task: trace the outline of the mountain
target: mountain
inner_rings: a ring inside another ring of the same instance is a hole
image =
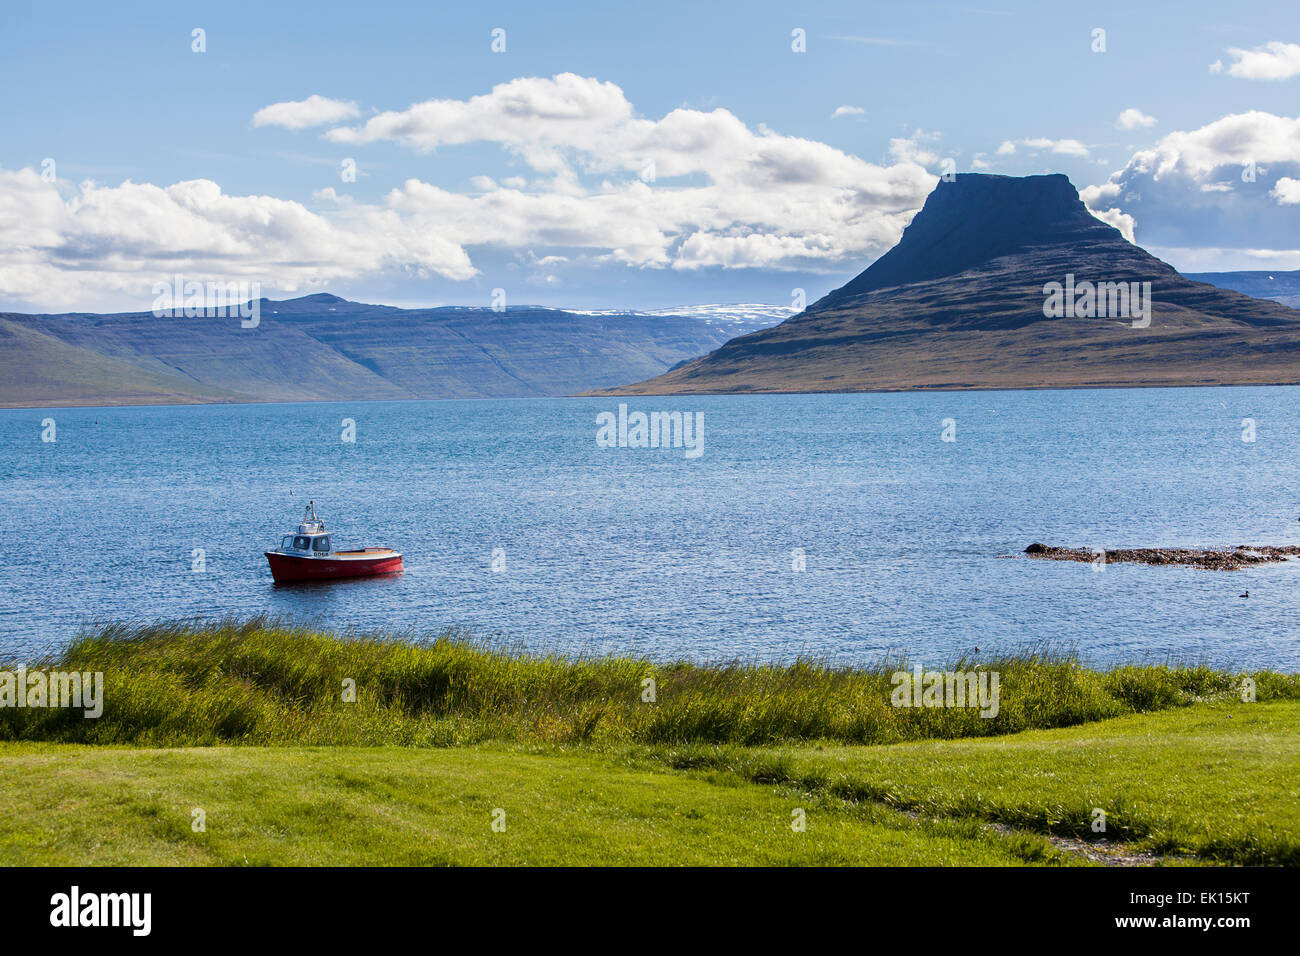
[[[712,353],[645,382],[603,391],[607,394],[642,394],[1283,383],[1300,383],[1300,310],[1188,279],[1090,214],[1064,175],[1012,177],[962,173],[936,187],[895,246],[855,278],[780,325],[735,338]],[[1149,324],[1133,307],[1149,300]],[[1083,295],[1105,283],[1102,295]]]
[[[153,313],[28,315],[0,312],[0,405],[149,404],[208,402],[560,396],[651,376],[716,348],[734,335],[760,327],[764,319],[737,317],[723,323],[691,315],[585,314],[531,307],[512,307],[500,312],[485,308],[404,309],[353,302],[325,293],[284,301],[260,300],[260,324],[242,329],[238,318],[157,318]]]
[[[1240,292],[1254,297],[1274,300],[1295,308],[1300,308],[1300,270],[1294,271],[1242,271],[1211,273],[1185,273],[1187,278]]]

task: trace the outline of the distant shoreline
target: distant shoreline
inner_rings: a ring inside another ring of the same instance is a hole
[[[0,410],[103,408],[275,405],[384,404],[441,401],[483,402],[506,401],[542,401],[591,398],[716,397],[764,397],[798,395],[833,395],[992,392],[1090,391],[1135,389],[1162,389],[1277,387],[1300,387],[1300,380],[1288,381],[1188,383],[1127,383],[1084,385],[1043,385],[1029,386],[1011,385],[939,386],[819,390],[811,389],[724,391],[626,391],[630,386],[553,396],[404,398],[375,399],[353,398],[271,401],[262,399],[245,401],[216,400],[210,401],[179,400],[174,402],[0,402]]]
[[[572,397],[647,397],[670,396],[738,396],[807,395],[840,395],[902,393],[1012,392],[1033,391],[1076,391],[1172,388],[1284,387],[1300,385],[1300,379],[1284,381],[1176,383],[1150,382],[1094,384],[994,385],[924,385],[901,387],[872,387],[856,389],[760,389],[737,391],[715,391],[657,390],[633,391],[634,386],[621,386],[614,389],[582,392]]]

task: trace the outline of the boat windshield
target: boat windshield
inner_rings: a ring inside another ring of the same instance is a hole
[[[293,546],[293,535],[285,535],[282,539],[280,550],[284,551],[291,550]]]
[[[322,535],[314,538],[313,543],[313,549],[317,552],[329,552],[330,548],[329,535]]]
[[[302,535],[293,537],[292,547],[296,550],[306,551],[311,550],[311,540],[308,536]]]

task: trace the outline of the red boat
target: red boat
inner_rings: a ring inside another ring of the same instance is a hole
[[[284,536],[279,549],[265,552],[275,583],[282,583],[337,579],[391,574],[403,572],[402,554],[389,548],[371,547],[354,550],[332,551],[329,536],[322,521],[316,516],[313,501],[307,507],[303,523],[299,525],[296,533]]]

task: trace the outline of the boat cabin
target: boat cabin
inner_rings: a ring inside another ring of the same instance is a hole
[[[284,536],[279,550],[287,552],[304,552],[327,553],[331,551],[329,534],[304,534],[300,533],[295,535],[288,535]]]
[[[295,534],[283,536],[279,551],[284,552],[317,555],[328,555],[331,551],[330,535],[326,531],[324,523],[314,514],[314,502],[307,507],[303,522],[299,525]]]

